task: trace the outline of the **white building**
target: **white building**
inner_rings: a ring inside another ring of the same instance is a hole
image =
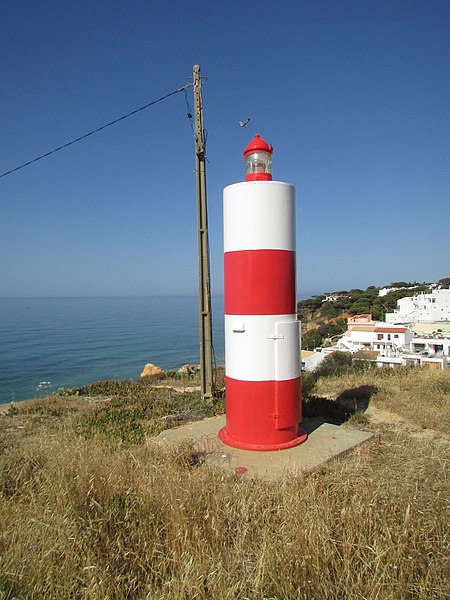
[[[416,322],[429,322],[450,321],[450,288],[447,289],[435,289],[428,293],[422,293],[409,297],[402,298],[397,301],[397,308],[395,312],[387,313],[385,317],[386,323],[393,324],[404,324]]]
[[[384,287],[386,288],[381,288],[378,293],[379,298],[380,297],[383,297],[387,295],[388,293],[404,289],[408,289],[410,288],[400,287]]]
[[[378,356],[376,360],[377,366],[382,367],[413,366],[419,366],[423,368],[445,370],[448,366],[448,359],[446,356],[436,357],[437,356],[429,357],[414,353],[409,354],[405,353],[398,356],[386,357]]]
[[[338,340],[337,344],[338,350],[348,351],[353,353],[362,350],[369,350],[376,351],[383,356],[389,356],[396,353],[404,346],[409,345],[413,338],[413,334],[408,328],[401,325],[390,325],[385,323],[372,321],[371,315],[359,315],[348,319],[348,328],[345,334]]]
[[[340,299],[345,298],[349,298],[349,296],[347,295],[339,295],[333,294],[335,295],[326,295],[325,299],[321,301],[323,302],[321,303],[328,302],[334,302]]]
[[[321,351],[307,351],[301,350],[302,371],[314,371],[320,364],[325,358],[326,354]]]
[[[412,341],[413,337],[412,331],[406,327],[395,325],[390,325],[379,323],[374,332],[376,338],[373,343],[373,350],[378,350],[379,354],[387,356],[407,345]]]
[[[414,337],[410,343],[410,351],[413,353],[419,353],[425,356],[433,357],[431,356],[439,357],[443,356],[450,357],[450,336],[444,335],[427,335],[419,337]]]

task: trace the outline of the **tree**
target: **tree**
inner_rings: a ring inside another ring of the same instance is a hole
[[[315,329],[302,335],[302,348],[306,350],[313,350],[318,347],[322,345],[322,338]]]
[[[323,307],[321,311],[322,315],[328,318],[333,318],[338,316],[342,313],[341,312],[338,307],[335,306],[335,303],[329,302],[331,303],[324,303]]]

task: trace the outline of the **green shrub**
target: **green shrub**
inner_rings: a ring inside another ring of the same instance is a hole
[[[315,372],[306,371],[302,373],[302,398],[304,399],[313,397],[313,395],[318,378]]]
[[[374,366],[369,361],[354,359],[350,353],[337,351],[325,357],[325,358],[314,372],[317,377],[331,377],[351,373],[361,372]]]
[[[331,302],[326,302],[328,303],[324,303],[323,307],[321,310],[322,315],[330,319],[336,317],[340,315],[342,311],[337,307],[336,308],[335,303]]]
[[[76,430],[88,439],[98,435],[121,444],[139,444],[143,442],[146,436],[156,435],[163,430],[219,413],[223,411],[223,399],[219,398],[212,406],[206,405],[199,393],[194,392],[184,393],[179,393],[170,388],[163,388],[153,389],[140,381],[135,383],[106,381],[83,388],[94,396],[94,392],[109,396],[98,409],[82,415],[76,422]]]

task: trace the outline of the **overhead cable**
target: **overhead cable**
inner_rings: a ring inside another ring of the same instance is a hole
[[[188,83],[187,84],[173,91],[126,114],[89,132],[56,148],[18,166],[10,170],[0,174],[0,178],[4,177],[27,166],[61,150],[109,127],[117,123],[166,99],[176,94],[185,90],[193,84]]]

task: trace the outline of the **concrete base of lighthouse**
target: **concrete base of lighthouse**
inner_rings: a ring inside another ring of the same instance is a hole
[[[225,425],[225,414],[161,432],[155,439],[155,443],[167,444],[180,442],[187,439],[192,442],[196,455],[204,460],[205,464],[220,468],[231,475],[275,481],[290,475],[295,475],[303,471],[310,471],[347,452],[373,437],[374,433],[325,422],[320,419],[303,419],[302,426],[309,435],[306,443],[289,448],[282,452],[264,451],[249,451],[224,444],[218,435]]]

